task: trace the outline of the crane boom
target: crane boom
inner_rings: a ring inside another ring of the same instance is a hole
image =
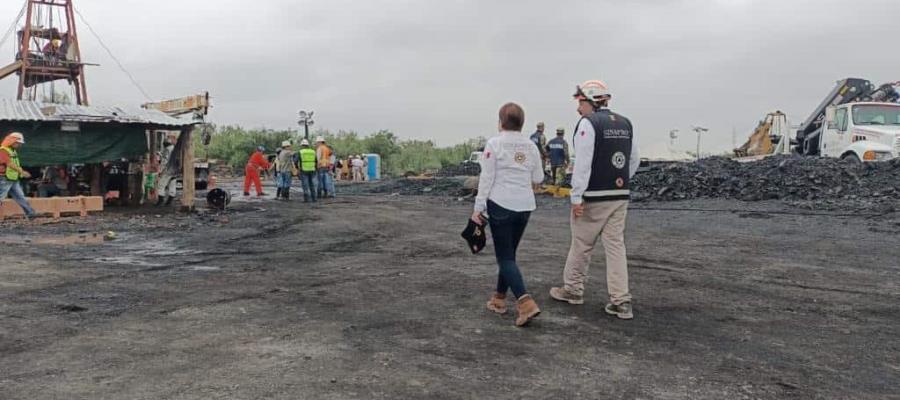
[[[155,109],[174,117],[190,114],[194,114],[194,117],[199,120],[203,120],[208,113],[210,107],[209,92],[202,94],[167,100],[159,102],[146,103],[142,105],[142,108],[149,109]]]

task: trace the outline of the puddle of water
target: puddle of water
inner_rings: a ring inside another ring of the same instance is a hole
[[[222,269],[220,267],[206,266],[193,266],[189,268],[194,271],[200,271],[209,272],[218,271]]]

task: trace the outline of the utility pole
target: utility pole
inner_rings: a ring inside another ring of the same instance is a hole
[[[700,145],[701,139],[701,134],[704,133],[708,132],[708,130],[709,129],[698,126],[694,126],[692,130],[697,133],[697,145],[696,149],[697,153],[697,158],[698,162],[701,158],[701,154],[700,153],[701,149]]]
[[[299,116],[298,124],[304,127],[305,138],[308,142],[309,139],[309,126],[314,124],[313,116],[314,112],[310,111],[308,112],[302,110],[298,112]]]

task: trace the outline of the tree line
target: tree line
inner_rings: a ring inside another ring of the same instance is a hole
[[[463,143],[447,147],[440,147],[430,140],[403,140],[390,131],[384,130],[365,135],[352,131],[342,131],[332,132],[326,129],[320,129],[310,133],[310,142],[314,141],[316,137],[322,136],[333,149],[338,158],[345,159],[349,156],[372,153],[381,155],[383,175],[398,176],[408,173],[421,173],[458,165],[464,160],[468,159],[471,152],[480,150],[484,146],[485,138],[481,137],[470,139]],[[238,126],[230,126],[213,127],[208,147],[203,145],[200,134],[193,135],[195,156],[223,162],[238,171],[242,170],[252,152],[259,146],[265,146],[267,154],[274,154],[284,140],[290,140],[297,149],[303,134],[292,130],[248,129]]]

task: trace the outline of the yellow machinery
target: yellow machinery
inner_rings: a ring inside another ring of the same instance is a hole
[[[788,147],[790,146],[783,146],[785,138],[789,141],[788,127],[786,115],[780,111],[776,111],[767,115],[765,119],[760,122],[746,143],[733,151],[736,157],[744,157],[765,156],[777,153],[776,148]]]

